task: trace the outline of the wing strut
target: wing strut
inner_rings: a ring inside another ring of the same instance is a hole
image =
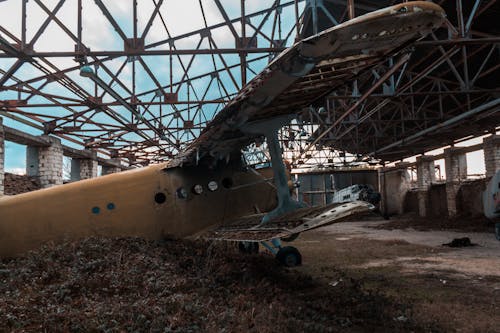
[[[278,132],[280,128],[289,123],[297,115],[288,115],[254,122],[248,124],[243,127],[243,131],[249,133],[263,135],[266,137],[271,159],[271,163],[273,171],[275,183],[277,189],[278,205],[274,210],[266,214],[262,220],[262,225],[268,222],[272,219],[294,211],[298,209],[306,206],[304,203],[296,201],[291,198],[281,149],[279,143]]]

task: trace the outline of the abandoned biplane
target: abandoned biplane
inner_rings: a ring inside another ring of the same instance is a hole
[[[375,190],[372,185],[368,184],[355,184],[339,190],[335,191],[333,195],[332,203],[343,203],[355,201],[363,201],[371,203],[374,205],[378,205],[381,200],[381,193]]]
[[[277,132],[303,109],[341,85],[354,80],[359,72],[368,70],[390,57],[405,51],[411,44],[442,24],[445,14],[441,7],[430,2],[416,1],[393,6],[358,17],[298,42],[278,56],[258,75],[243,88],[187,149],[173,160],[166,163],[0,199],[0,257],[15,256],[36,248],[45,242],[96,236],[137,236],[152,239],[194,237],[242,242],[241,248],[251,252],[260,243],[273,252],[282,263],[289,266],[300,264],[301,254],[293,247],[281,247],[280,239],[292,239],[301,232],[332,223],[351,214],[369,211],[373,206],[369,203],[357,201],[343,204],[309,208],[291,199]],[[241,149],[256,139],[266,137],[270,152],[275,185],[275,190],[242,163]],[[92,76],[91,72],[83,72],[82,76]]]

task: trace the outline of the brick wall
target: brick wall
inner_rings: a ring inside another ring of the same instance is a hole
[[[457,215],[457,195],[462,182],[467,179],[467,163],[466,154],[461,152],[458,148],[451,148],[445,149],[444,153],[445,157],[446,185],[446,199],[448,216],[451,217]]]
[[[428,189],[435,180],[435,171],[434,160],[430,157],[425,156],[421,156],[417,158],[417,182],[419,189],[424,190]]]
[[[494,176],[495,172],[500,169],[500,136],[494,135],[488,137],[483,140],[484,158],[485,162],[486,176],[488,178]]]
[[[39,148],[38,155],[39,173],[39,177],[42,188],[46,188],[51,187],[57,185],[62,185],[63,183],[62,171],[63,167],[63,151],[60,139],[52,137],[46,137],[51,141],[51,146],[47,147],[43,147]]]
[[[123,170],[119,167],[109,166],[104,166],[103,164],[102,169],[102,175],[106,175],[120,172]],[[118,165],[122,163],[121,162],[120,159],[116,158],[113,158],[109,160],[111,162]]]
[[[80,179],[87,179],[96,178],[98,173],[98,162],[94,160],[90,159],[81,159],[80,162]]]

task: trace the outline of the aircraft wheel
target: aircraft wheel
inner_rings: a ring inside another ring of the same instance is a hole
[[[241,253],[248,254],[257,254],[259,251],[259,244],[256,242],[239,242],[238,245],[239,250]]]
[[[300,253],[297,248],[291,246],[287,246],[282,248],[281,248],[276,255],[276,259],[283,265],[287,267],[291,267],[300,266],[302,262],[302,257]]]
[[[295,240],[299,237],[300,233],[294,233],[296,234],[291,234],[290,236],[283,238],[281,238],[282,241],[287,242],[291,242]]]

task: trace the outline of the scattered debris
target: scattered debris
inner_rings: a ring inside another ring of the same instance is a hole
[[[329,284],[330,286],[335,287],[341,282],[344,280],[340,279],[339,280],[333,281],[330,283]]]
[[[28,192],[34,191],[40,189],[41,185],[38,178],[25,175],[18,175],[10,173],[5,173],[4,177],[4,191],[5,195],[15,195]]]
[[[468,237],[464,237],[462,238],[457,238],[453,239],[450,243],[441,244],[444,246],[447,246],[456,248],[461,247],[468,247],[477,246],[477,244],[471,242],[470,238]]]
[[[394,319],[401,322],[405,322],[409,320],[408,319],[406,316],[402,315]]]

